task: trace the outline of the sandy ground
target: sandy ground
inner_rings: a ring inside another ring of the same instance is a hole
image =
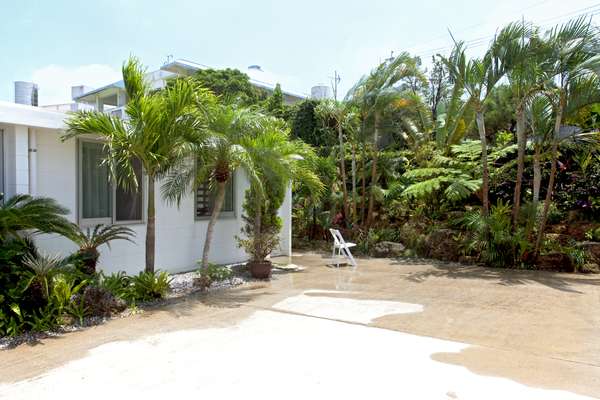
[[[577,399],[600,398],[600,319],[599,314],[600,278],[588,276],[495,270],[393,260],[359,260],[359,268],[326,268],[327,258],[317,254],[298,254],[292,261],[306,268],[303,272],[276,275],[270,283],[254,283],[230,290],[191,297],[146,313],[39,343],[0,352],[0,399],[81,399],[130,398],[159,399],[193,395],[219,399],[237,398],[292,399],[320,398],[447,399]]]

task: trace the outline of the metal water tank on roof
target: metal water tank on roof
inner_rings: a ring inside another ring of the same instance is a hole
[[[323,99],[328,99],[332,98],[331,93],[330,87],[325,85],[316,85],[318,86],[313,86],[311,89],[311,98],[320,100]]]
[[[32,82],[20,81],[14,81],[15,95],[14,99],[15,103],[33,106],[38,106],[38,85]]]

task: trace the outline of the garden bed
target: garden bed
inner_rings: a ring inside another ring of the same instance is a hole
[[[84,317],[81,323],[77,321],[72,324],[59,326],[54,329],[42,332],[28,331],[13,337],[0,337],[0,350],[13,348],[25,343],[30,344],[34,344],[38,343],[43,339],[60,336],[66,333],[82,330],[92,326],[100,325],[110,320],[129,317],[137,314],[142,313],[146,310],[165,305],[174,300],[180,298],[201,292],[210,292],[232,288],[254,280],[247,271],[244,264],[237,264],[228,266],[232,272],[232,276],[227,279],[212,282],[209,287],[205,288],[194,286],[194,279],[199,276],[197,271],[186,272],[171,275],[170,289],[165,298],[152,301],[140,302],[128,307],[123,311],[119,313],[115,313],[109,317],[95,316]]]

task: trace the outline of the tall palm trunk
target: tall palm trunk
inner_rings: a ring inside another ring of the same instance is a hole
[[[155,212],[155,179],[153,175],[148,175],[148,192],[147,217],[145,247],[145,271],[149,273],[154,273],[155,263],[155,221],[156,217]]]
[[[208,261],[210,246],[212,239],[215,226],[224,201],[226,186],[227,181],[222,182],[218,181],[217,184],[217,192],[210,220],[207,227],[206,236],[204,244],[203,254],[202,259],[202,268],[206,269],[208,266]]]
[[[481,152],[482,174],[482,197],[483,207],[482,211],[484,216],[487,216],[489,213],[489,171],[487,157],[487,142],[485,130],[484,115],[482,110],[478,110],[476,114],[476,120],[480,138],[481,144]]]
[[[356,152],[355,143],[352,143],[351,151],[352,153],[351,172],[352,178],[351,176],[352,182],[352,213],[353,223],[356,223],[357,217],[357,198],[356,175]]]
[[[343,131],[341,123],[338,126],[338,137],[340,149],[340,170],[342,183],[343,195],[343,206],[344,218],[347,223],[350,217],[348,210],[348,196],[346,184],[345,159],[345,153],[343,137]]]
[[[373,149],[373,156],[371,172],[371,178],[369,194],[369,202],[367,214],[367,218],[366,225],[367,229],[370,227],[373,221],[374,203],[374,187],[377,183],[377,164],[379,153],[378,145],[379,137],[379,113],[376,113],[374,119],[374,126]]]
[[[546,226],[548,214],[552,198],[555,178],[557,171],[558,147],[558,141],[565,101],[563,96],[561,96],[556,117],[552,141],[551,154],[551,169],[544,205],[536,242],[534,254],[537,258],[539,254]]]
[[[524,106],[522,103],[518,106],[516,114],[517,124],[516,129],[518,149],[517,168],[517,173],[514,192],[512,216],[513,230],[516,229],[520,210],[521,192],[524,169],[526,145],[525,114]]]
[[[262,197],[255,192],[256,200],[255,207],[254,228],[253,226],[254,232],[254,243],[255,255],[261,254],[261,240],[258,239],[261,237],[262,223]],[[259,262],[265,260],[252,260]]]
[[[366,156],[364,146],[362,147],[361,162],[361,177],[362,183],[361,188],[362,186],[361,205],[361,212],[360,219],[361,225],[364,225],[365,221],[366,194]]]
[[[541,165],[541,158],[542,144],[536,144],[534,152],[533,163],[533,202],[536,208],[539,202],[539,197],[540,193],[542,176]]]

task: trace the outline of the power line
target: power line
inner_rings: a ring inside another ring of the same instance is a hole
[[[425,42],[421,42],[420,45],[419,42],[415,42],[405,47],[408,49],[412,49],[416,47],[420,47],[423,45],[436,41],[436,40],[446,38],[447,36],[446,34],[442,34],[429,39]],[[455,33],[459,33],[464,32],[483,25],[488,24],[485,22],[479,22],[481,23],[474,24],[454,31]],[[521,13],[524,11],[534,8],[551,0],[543,0],[529,6],[516,11],[516,13]]]
[[[567,13],[552,17],[539,21],[540,24],[559,19],[563,19],[577,14],[581,15],[590,12],[596,12],[600,4],[600,3],[595,3],[595,4],[576,10]],[[420,45],[415,46],[414,44],[406,47],[406,49],[416,51],[417,54],[423,52],[427,52],[431,50],[423,50],[419,51],[419,47],[424,47],[424,45],[431,43],[439,39],[447,38],[447,35],[440,35],[425,42]],[[458,33],[466,31],[479,26],[485,25],[485,23],[477,23],[479,24],[472,25],[468,27],[453,31],[454,33]],[[544,0],[523,9],[519,10],[519,12],[522,12],[532,8],[534,8],[551,0]],[[491,39],[495,35],[488,35],[477,39],[472,39],[475,40],[487,38]],[[444,49],[449,46],[443,46],[435,49]]]
[[[553,25],[556,25],[561,22],[578,17],[589,16],[590,18],[600,14],[600,2],[598,4],[578,10],[577,11],[550,18],[543,20],[544,24],[537,24],[541,28],[548,28]],[[495,37],[495,34],[488,35],[464,41],[467,48],[475,48],[486,44]],[[423,58],[432,56],[443,51],[452,49],[454,46],[450,44],[414,53],[413,55]],[[547,23],[552,21],[558,21],[553,23]],[[585,10],[588,10],[582,13],[580,12]]]

